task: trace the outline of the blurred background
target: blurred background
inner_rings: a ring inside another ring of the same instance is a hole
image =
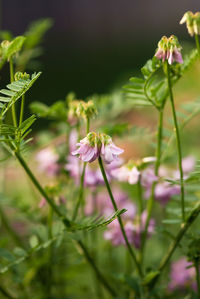
[[[119,86],[138,70],[147,60],[153,56],[158,41],[162,35],[176,34],[181,41],[192,41],[186,30],[185,25],[180,26],[179,21],[186,10],[196,11],[200,9],[200,4],[198,0],[166,1],[154,0],[150,1],[146,0],[141,1],[125,0],[106,0],[102,1],[86,0],[37,0],[33,1],[21,0],[3,0],[1,4],[1,29],[11,31],[16,35],[23,34],[31,22],[40,18],[50,17],[53,21],[53,26],[45,36],[43,57],[41,57],[42,64],[39,68],[44,72],[41,78],[32,90],[32,100],[39,100],[47,103],[51,103],[59,99],[63,99],[69,91],[74,91],[80,99],[95,93],[106,93],[111,91],[115,86]]]

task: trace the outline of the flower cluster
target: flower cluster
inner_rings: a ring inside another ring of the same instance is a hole
[[[195,34],[199,35],[200,33],[200,12],[196,12],[195,14],[190,11],[187,11],[183,16],[180,22],[180,24],[186,23],[187,29],[188,29],[188,33],[192,36]]]
[[[69,103],[68,121],[69,119],[70,123],[76,122],[75,121],[75,119],[77,119],[81,117],[85,119],[94,117],[97,115],[97,111],[93,101],[91,100],[87,102],[85,102],[81,100],[74,100]]]
[[[177,37],[176,37],[173,35],[168,38],[165,36],[162,37],[158,44],[158,47],[155,54],[156,57],[164,62],[166,59],[170,65],[174,63],[172,62],[183,63],[183,61],[181,53],[181,47],[178,41]]]
[[[124,151],[115,145],[112,141],[111,137],[105,134],[101,133],[97,134],[95,132],[91,132],[87,134],[87,135],[84,139],[80,140],[80,142],[76,144],[79,148],[71,153],[73,154],[71,155],[78,155],[80,160],[84,161],[85,162],[92,162],[98,158],[100,155],[104,161],[108,164],[112,162],[118,158],[118,155],[122,154]]]

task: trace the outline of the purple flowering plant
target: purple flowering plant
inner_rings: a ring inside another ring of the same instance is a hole
[[[5,32],[1,36],[7,38],[0,43],[0,72],[4,75],[4,65],[9,64],[10,82],[0,90],[0,137],[2,164],[0,175],[2,188],[0,194],[0,228],[2,237],[0,241],[0,298],[66,298],[177,298],[180,294],[192,298],[200,298],[200,237],[199,233],[200,195],[199,182],[200,176],[198,160],[199,150],[191,150],[194,141],[191,136],[198,128],[198,121],[192,125],[192,134],[185,129],[189,122],[200,113],[200,102],[190,100],[182,105],[174,97],[174,88],[179,79],[190,80],[186,70],[194,71],[199,93],[199,66],[200,48],[199,44],[200,24],[200,14],[187,11],[179,23],[186,24],[188,33],[195,38],[196,48],[186,55],[182,55],[182,47],[175,35],[160,37],[153,56],[142,68],[140,77],[132,77],[118,94],[112,93],[106,96],[93,95],[85,99],[78,99],[74,93],[68,94],[65,99],[49,105],[35,101],[30,104],[32,115],[26,118],[24,111],[32,85],[36,84],[42,73],[38,72],[31,74],[24,72],[34,57],[43,33],[51,26],[51,20],[45,19],[38,21],[32,25],[25,35],[13,38]],[[131,126],[139,110],[143,119],[151,114],[156,123],[155,132]],[[40,132],[31,132],[35,121],[41,118],[47,119],[53,125]],[[183,94],[187,93],[185,89],[188,84],[182,83]],[[149,109],[150,113],[141,114],[144,107]]]

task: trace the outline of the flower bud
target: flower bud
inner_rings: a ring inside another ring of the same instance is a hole
[[[22,80],[26,80],[30,78],[30,75],[25,72],[24,73],[20,72],[16,72],[18,73],[15,73],[15,77],[14,75],[15,81]]]
[[[79,100],[75,100],[69,103],[69,110],[68,117],[71,118],[79,118],[81,117],[85,119],[90,118],[96,117],[94,116],[97,115],[97,111],[95,106],[93,102],[91,100],[87,102],[81,101],[83,100],[77,101]]]
[[[165,36],[162,37],[158,44],[158,47],[156,51],[155,55],[157,58],[158,59],[162,59],[163,63],[166,59],[170,65],[174,63],[172,62],[183,63],[183,61],[181,53],[181,47],[176,36],[172,35],[168,38]]]
[[[186,23],[187,29],[188,29],[188,33],[192,36],[195,34],[199,35],[200,33],[200,12],[196,12],[194,15],[191,11],[187,11],[183,16],[180,22],[180,24]]]

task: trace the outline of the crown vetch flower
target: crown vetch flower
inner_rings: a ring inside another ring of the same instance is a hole
[[[59,169],[58,159],[59,157],[54,150],[55,149],[50,148],[47,148],[43,149],[37,153],[36,159],[39,165],[38,166],[39,170],[43,172],[44,172],[50,176],[54,176],[58,173]]]
[[[98,135],[94,132],[91,132],[87,134],[87,135],[84,139],[80,140],[80,142],[75,145],[79,147],[79,148],[71,153],[73,155],[78,155],[80,160],[84,161],[85,162],[92,162],[98,158],[99,156],[100,151],[100,147]]]
[[[183,61],[181,53],[181,47],[176,36],[172,35],[168,38],[165,36],[162,37],[158,44],[158,47],[156,51],[155,56],[160,60],[162,59],[163,63],[166,59],[167,60],[170,65],[174,63],[172,62],[183,63]]]
[[[118,158],[118,155],[122,154],[124,151],[124,150],[116,146],[113,142],[111,137],[105,134],[100,134],[101,145],[101,149],[100,154],[103,159],[105,163],[109,164],[115,160],[119,159]]]
[[[86,137],[75,145],[80,147],[79,148],[71,153],[73,155],[78,155],[81,160],[85,162],[92,162],[98,158],[100,156],[103,158],[104,162],[108,164],[112,162],[117,159],[118,159],[118,155],[119,155],[125,151],[121,149],[115,145],[112,141],[111,137],[103,133],[97,134],[94,132],[89,132]]]

